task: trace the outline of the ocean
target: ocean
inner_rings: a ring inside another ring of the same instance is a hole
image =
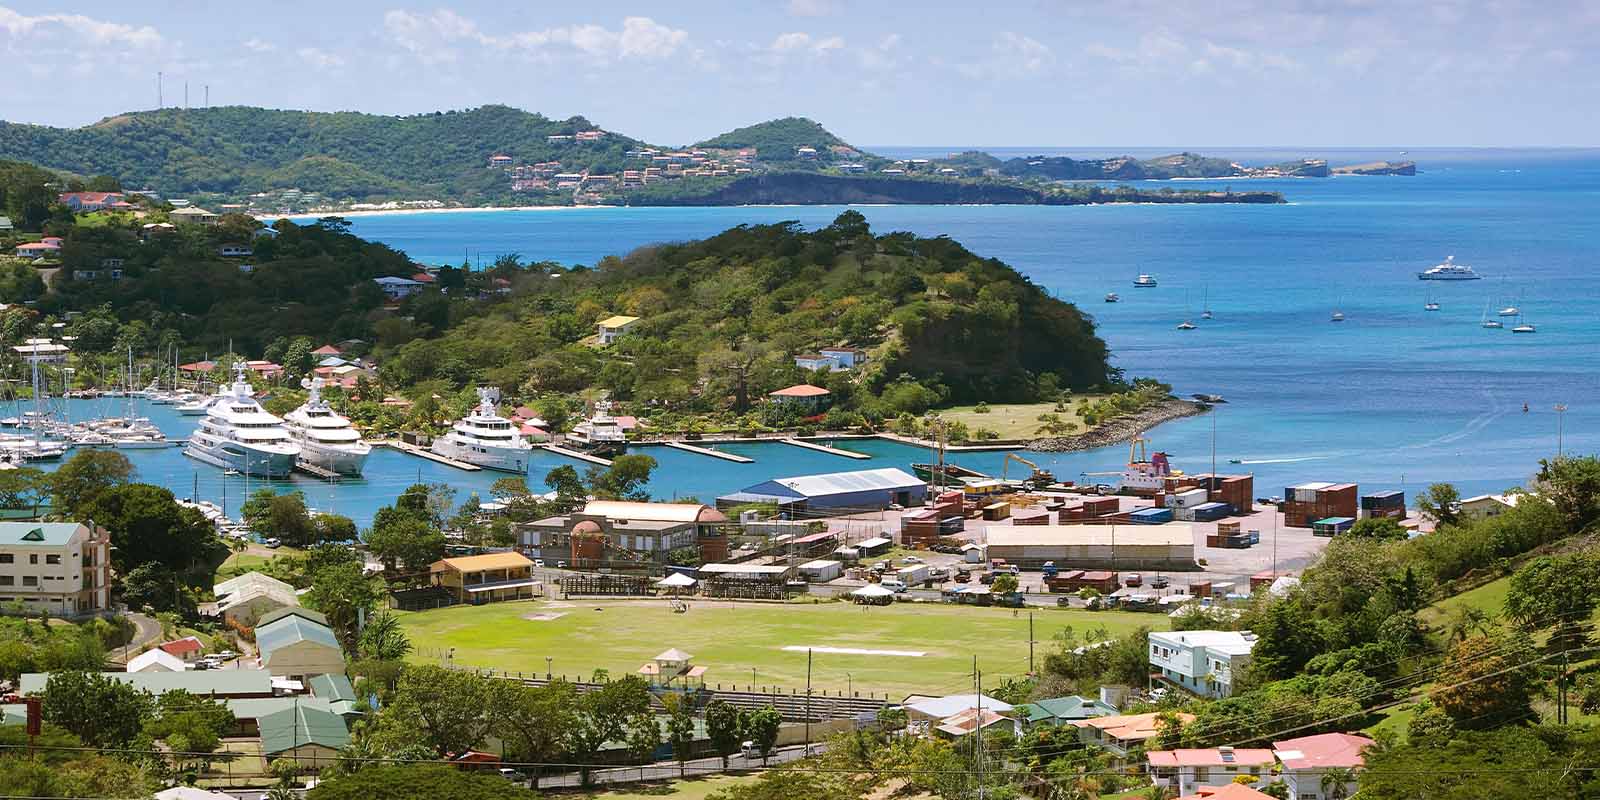
[[[1222,187],[1281,190],[1287,205],[929,206],[857,206],[875,230],[951,236],[979,255],[1001,258],[1059,297],[1090,311],[1125,374],[1163,379],[1180,394],[1215,393],[1227,399],[1214,414],[1167,423],[1150,432],[1151,443],[1187,471],[1221,470],[1255,474],[1257,496],[1280,494],[1284,486],[1314,480],[1357,482],[1367,489],[1419,489],[1434,481],[1452,481],[1467,495],[1522,485],[1560,445],[1568,453],[1594,453],[1600,444],[1595,397],[1600,367],[1600,263],[1600,151],[1319,151],[1276,149],[1214,151],[1256,164],[1296,155],[1325,155],[1336,164],[1400,157],[1416,159],[1421,175],[1392,177],[1177,182],[1178,188]],[[733,226],[792,220],[810,228],[828,224],[844,207],[735,207],[727,208],[596,208],[351,217],[354,233],[391,244],[423,262],[461,264],[515,252],[525,259],[587,264],[641,245],[703,237]],[[774,476],[908,464],[926,454],[902,444],[872,442],[841,445],[874,454],[872,461],[855,461],[778,444],[729,446],[757,460],[747,466],[660,448],[645,450],[661,462],[649,489],[659,497],[713,497]],[[495,476],[472,475],[386,451],[371,461],[371,479],[331,487],[304,480],[311,503],[364,520],[412,479],[448,480],[465,493],[485,489]],[[1028,456],[1067,480],[1121,468],[1126,445],[1087,452]],[[172,451],[136,455],[142,470],[187,495],[191,479],[222,477]],[[1452,255],[1486,277],[1472,282],[1422,282],[1415,275]],[[1481,319],[1504,305],[1518,305],[1537,334],[1483,329]],[[998,471],[1001,453],[977,453],[954,459],[979,469]],[[967,148],[881,148],[898,156],[935,155]],[[563,458],[541,455],[529,479],[534,486]],[[1016,148],[1018,153],[1104,154],[1093,150]],[[1142,271],[1158,277],[1155,289],[1134,289],[1132,279]],[[1119,293],[1121,303],[1103,303],[1107,292]],[[1198,330],[1175,329],[1192,318]]]

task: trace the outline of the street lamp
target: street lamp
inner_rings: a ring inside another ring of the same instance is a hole
[[[548,681],[552,679],[552,667],[553,657],[545,657],[547,664],[546,680]]]
[[[847,694],[853,697],[853,677],[850,672],[847,672]]]
[[[1556,404],[1554,407],[1558,417],[1558,447],[1557,458],[1561,459],[1563,452],[1564,415],[1568,408],[1566,404]]]

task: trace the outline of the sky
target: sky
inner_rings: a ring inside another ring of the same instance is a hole
[[[583,115],[600,126],[659,144],[685,144],[768,118],[806,115],[857,145],[1117,147],[1324,146],[1600,146],[1600,0],[1092,0],[901,1],[795,0],[674,3],[473,0],[446,5],[364,0],[251,4],[157,0],[102,2],[0,0],[0,119],[68,127],[157,105],[157,71],[163,72],[166,105],[200,104],[236,105],[399,114],[502,103],[559,118]]]

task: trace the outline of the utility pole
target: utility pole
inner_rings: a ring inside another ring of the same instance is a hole
[[[810,754],[811,738],[811,703],[812,689],[811,685],[812,667],[812,649],[808,647],[807,652],[807,669],[805,711],[805,748],[804,753],[807,758]]]
[[[974,774],[976,785],[976,794],[980,799],[984,796],[983,781],[983,744],[981,739],[983,731],[982,703],[983,699],[981,672],[978,667],[978,660],[975,654],[973,660],[973,668],[976,693],[976,705],[975,728],[973,733],[974,751]]]
[[[1028,635],[1029,658],[1029,671],[1030,675],[1035,674],[1034,647],[1035,642],[1034,635],[1034,613],[1030,609],[1028,618],[1029,636]]]
[[[209,100],[209,86],[207,83],[204,87],[204,102],[203,107],[210,109]]]
[[[1564,423],[1564,415],[1568,408],[1566,404],[1557,404],[1553,407],[1557,414],[1558,422],[1558,444],[1557,459],[1562,458],[1564,449],[1563,445]]]
[[[158,109],[163,109],[164,107],[163,85],[164,73],[158,70]]]

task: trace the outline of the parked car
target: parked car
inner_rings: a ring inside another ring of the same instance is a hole
[[[214,658],[224,661],[232,660],[239,657],[239,653],[231,650],[224,650],[213,654]]]
[[[970,573],[964,570],[958,570],[953,577],[953,580],[958,583],[968,583],[970,580]]]
[[[741,744],[740,755],[747,759],[760,758],[760,749],[751,741],[745,741]]]
[[[513,768],[501,767],[496,772],[502,777],[513,782],[520,783],[527,781],[527,776],[518,770]]]
[[[268,548],[275,549],[281,547],[281,539],[275,538],[269,538],[265,540],[264,545]]]
[[[545,563],[543,559],[534,559],[534,566],[538,568],[545,568]]]
[[[1165,576],[1156,575],[1152,580],[1151,583],[1152,588],[1159,589],[1167,588],[1170,584],[1170,580]]]
[[[906,592],[908,588],[906,584],[897,578],[885,578],[879,583],[882,587],[898,593]]]
[[[924,562],[920,557],[913,555],[909,555],[902,558],[902,563],[909,564],[918,564]]]
[[[1125,577],[1124,582],[1125,586],[1130,587],[1137,587],[1142,585],[1142,576],[1138,573],[1130,573]]]
[[[1056,605],[1062,608],[1067,608],[1071,606],[1071,596],[1063,596],[1057,598]]]
[[[562,560],[558,561],[556,567],[559,569],[564,569],[568,566],[566,561]]]
[[[980,576],[980,583],[984,585],[991,585],[995,579],[997,573],[991,572],[986,572]]]

